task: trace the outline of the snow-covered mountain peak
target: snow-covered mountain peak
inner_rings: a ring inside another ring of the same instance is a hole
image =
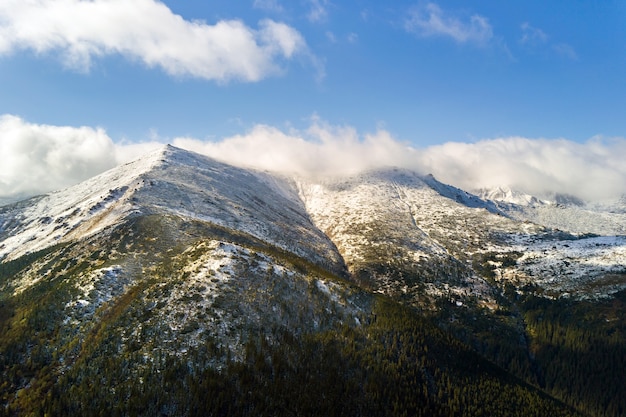
[[[506,186],[502,186],[489,189],[481,189],[476,192],[483,200],[493,202],[498,209],[510,218],[520,221],[530,222],[553,229],[557,229],[578,235],[592,234],[612,236],[626,234],[626,206],[616,200],[589,202],[568,194],[558,193],[552,193],[541,197],[533,196]]]
[[[156,150],[153,154],[160,157],[160,162],[163,163],[192,166],[200,166],[205,164],[214,162],[220,164],[210,157],[198,154],[194,152],[182,149],[169,144],[168,144]]]
[[[167,145],[129,163],[122,165],[77,185],[32,201],[0,208],[0,259],[10,259],[60,243],[78,240],[118,224],[132,215],[166,214],[206,222],[242,233],[313,261],[319,260],[339,270],[343,264],[331,241],[313,225],[292,183],[285,179],[224,164],[208,157]]]
[[[131,195],[144,184],[140,177],[162,162],[165,147],[133,161],[114,168],[71,187],[29,200],[0,208],[0,258],[14,258],[55,244],[90,235],[114,223],[134,210],[130,200]]]
[[[513,204],[523,206],[530,206],[532,207],[547,204],[547,202],[529,194],[520,191],[514,190],[506,186],[499,186],[491,189],[480,189],[476,191],[477,195],[484,200],[495,201],[493,202]]]
[[[561,198],[561,204],[550,203],[504,188],[485,190],[478,196],[407,169],[391,168],[372,170],[349,176],[315,179],[290,177],[235,167],[205,156],[166,145],[135,161],[122,165],[68,189],[0,208],[0,260],[8,260],[55,245],[79,241],[121,226],[129,219],[145,216],[200,223],[303,258],[336,271],[343,271],[346,264],[354,273],[382,263],[400,262],[405,271],[428,271],[434,283],[442,271],[437,272],[432,265],[467,264],[472,256],[493,250],[503,251],[524,246],[523,252],[530,252],[536,240],[551,240],[560,233],[568,239],[594,234],[604,236],[626,235],[626,212],[617,207],[611,211],[569,203]],[[401,290],[404,281],[398,280],[396,290]],[[392,278],[380,273],[384,281]],[[622,247],[621,240],[612,246]],[[549,229],[561,229],[553,234]],[[623,263],[619,254],[617,263]]]
[[[484,200],[477,196],[453,186],[443,183],[438,180],[431,174],[423,175],[415,171],[403,168],[393,167],[375,169],[348,176],[336,177],[326,177],[322,179],[303,178],[302,182],[323,186],[333,191],[349,191],[356,187],[362,187],[368,184],[390,184],[396,187],[407,187],[413,190],[421,190],[427,193],[434,193],[451,200],[463,206],[470,208],[483,208],[495,214],[502,214],[493,202]]]
[[[149,176],[150,172],[166,165],[178,164],[185,160],[183,156],[186,151],[167,145],[153,151],[133,161],[116,167],[71,187],[0,208],[0,258],[16,258],[26,253],[36,251],[52,245],[88,236],[114,224],[137,209],[131,198],[137,190],[145,185],[144,178]]]
[[[439,182],[433,177],[424,177],[415,172],[399,169],[387,169],[368,172],[345,178],[313,182],[303,180],[299,183],[300,193],[308,212],[319,228],[327,233],[333,240],[349,266],[356,268],[373,260],[387,262],[403,261],[415,268],[426,259],[449,259],[452,245],[462,247],[484,245],[486,231],[480,231],[480,225],[488,221],[495,228],[501,228],[500,224],[510,224],[504,216],[499,216],[495,207],[470,194]],[[469,224],[475,225],[475,230],[463,230]]]

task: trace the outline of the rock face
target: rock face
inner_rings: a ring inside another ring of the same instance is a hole
[[[623,298],[626,281],[626,239],[619,232],[626,224],[623,212],[561,198],[557,204],[503,190],[480,193],[480,197],[406,170],[387,169],[341,178],[315,179],[279,176],[235,167],[170,146],[67,189],[0,208],[0,382],[0,416],[34,413],[89,415],[110,409],[121,415],[284,415],[355,415],[408,414],[445,415],[470,409],[493,415],[577,415],[572,407],[591,415],[617,415],[624,405],[622,384],[608,387],[611,375],[598,382],[592,376],[596,369],[576,373],[575,388],[563,389],[559,383],[571,377],[563,369],[587,357],[584,349],[575,357],[544,351],[544,324],[554,332],[581,332],[581,337],[603,343],[612,338],[610,351],[596,366],[624,356]],[[548,314],[566,304],[572,321]],[[591,321],[572,331],[578,311]],[[538,392],[539,387],[568,405]],[[606,330],[608,335],[592,333],[591,328]],[[564,339],[556,350],[570,346]]]

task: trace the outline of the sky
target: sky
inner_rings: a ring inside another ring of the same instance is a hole
[[[135,0],[1,0],[0,9],[0,203],[68,186],[133,158],[161,144],[170,143],[234,163],[270,170],[334,174],[381,166],[401,166],[435,174],[439,179],[467,189],[508,185],[529,193],[565,192],[592,200],[626,194],[626,41],[626,2],[614,0],[488,1],[397,1],[393,2],[310,0],[175,1]]]

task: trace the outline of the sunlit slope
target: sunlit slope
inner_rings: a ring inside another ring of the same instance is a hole
[[[431,176],[424,177],[410,171],[390,169],[369,172],[351,177],[315,180],[301,179],[299,183],[300,194],[312,219],[334,242],[354,275],[366,277],[377,290],[423,300],[425,294],[440,296],[443,291],[450,291],[462,298],[473,297],[484,303],[492,303],[491,288],[483,279],[487,277],[518,285],[529,283],[537,284],[557,295],[567,292],[587,296],[591,285],[595,288],[591,295],[603,295],[624,288],[626,280],[605,277],[623,274],[626,261],[626,238],[618,235],[600,236],[564,231],[542,224],[519,219],[496,202],[485,200],[459,189],[441,183]]]
[[[230,166],[197,154],[167,146],[155,152],[128,164],[116,168],[73,187],[45,196],[2,208],[0,212],[0,258],[12,259],[29,252],[43,249],[51,245],[79,240],[112,226],[131,216],[156,213],[165,213],[201,220],[243,232],[270,242],[284,249],[328,265],[329,268],[342,268],[341,260],[330,240],[313,225],[297,195],[287,180]]]

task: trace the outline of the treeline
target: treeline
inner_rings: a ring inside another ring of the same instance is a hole
[[[0,286],[12,278],[25,268],[32,266],[33,262],[34,262],[48,254],[53,252],[64,246],[63,244],[58,244],[36,252],[28,253],[14,260],[4,262],[0,262]]]

